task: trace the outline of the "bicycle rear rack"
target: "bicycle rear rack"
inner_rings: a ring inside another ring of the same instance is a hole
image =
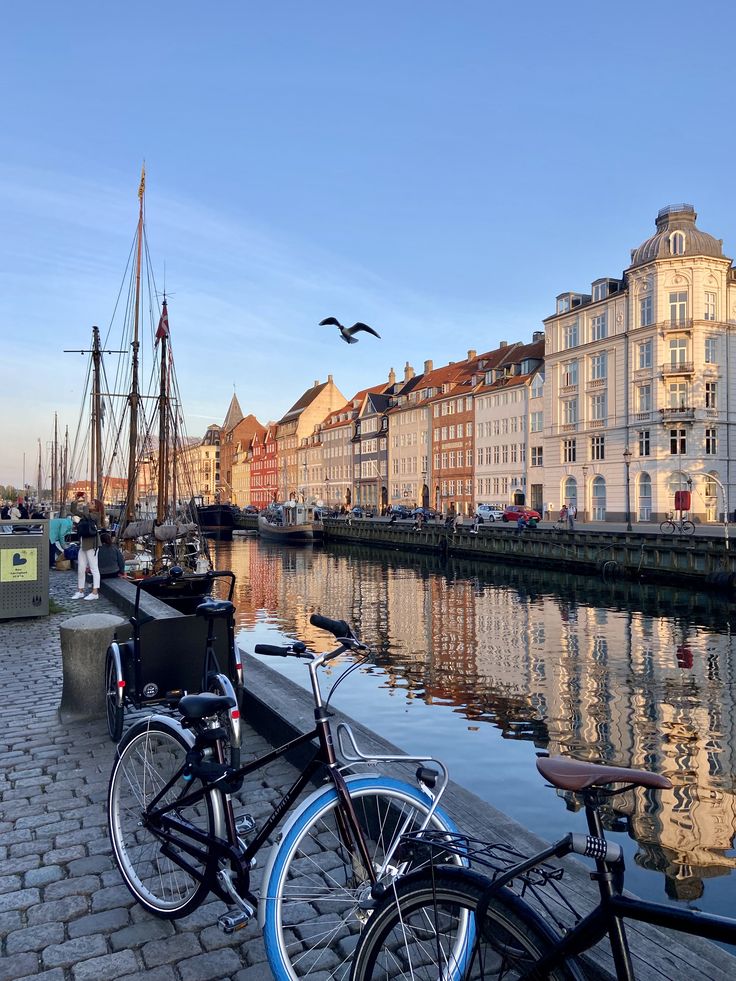
[[[432,805],[421,827],[427,827],[449,782],[449,775],[446,765],[440,760],[429,755],[417,756],[402,754],[380,754],[364,753],[359,749],[351,727],[346,723],[341,722],[336,725],[337,748],[340,755],[347,765],[354,764],[374,765],[380,763],[430,763],[436,765],[440,772],[439,780],[432,787],[426,778],[429,774],[422,774],[422,767],[417,768],[417,779],[432,801]]]

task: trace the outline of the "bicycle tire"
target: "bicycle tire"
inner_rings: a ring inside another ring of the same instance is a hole
[[[400,878],[385,894],[360,937],[354,956],[351,981],[401,981],[405,978],[417,981],[488,981],[495,979],[509,981],[531,970],[535,960],[552,949],[560,938],[525,901],[505,888],[489,899],[482,925],[475,917],[490,884],[489,879],[468,868],[439,867]],[[552,981],[581,981],[583,975],[576,963],[571,961],[553,969],[546,977]],[[458,935],[458,924],[465,923],[469,918],[473,929]]]
[[[694,535],[695,527],[694,523],[688,520],[684,520],[681,524],[680,529],[682,535]]]
[[[190,855],[179,855],[192,869],[192,875],[171,858],[163,854],[161,842],[154,832],[146,826],[144,818],[146,805],[182,765],[193,742],[174,720],[153,716],[132,726],[119,746],[110,779],[108,794],[108,829],[115,859],[126,886],[140,904],[154,915],[168,920],[186,916],[199,906],[209,891],[209,880],[215,860],[208,852],[204,862]],[[222,819],[219,803],[213,803],[213,795],[209,794],[201,801],[174,813],[180,818],[191,823],[211,836],[221,835]],[[182,783],[166,796],[168,801],[196,789],[192,782]]]
[[[106,716],[109,736],[113,742],[118,743],[122,736],[124,721],[124,707],[120,697],[118,684],[119,680],[116,662],[111,650],[109,647],[106,655],[105,668]]]
[[[340,839],[335,822],[338,800],[334,786],[317,792],[307,799],[285,827],[280,842],[275,845],[264,875],[259,917],[270,967],[277,981],[292,981],[311,974],[327,975],[339,981],[348,977],[354,943],[369,914],[361,908],[361,902],[370,904],[370,881],[366,872],[355,868]],[[432,804],[430,799],[416,787],[386,776],[357,776],[346,779],[356,814],[366,835],[376,871],[383,871],[386,855],[391,856],[401,832],[417,829]],[[441,830],[456,831],[455,825],[444,813],[437,810],[429,827]]]
[[[661,533],[666,534],[674,534],[676,527],[673,521],[663,521],[659,527]]]

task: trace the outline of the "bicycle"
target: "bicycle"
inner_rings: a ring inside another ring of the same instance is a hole
[[[673,534],[676,532],[683,536],[688,536],[694,534],[695,527],[692,521],[682,518],[675,520],[672,513],[666,520],[660,523],[660,532],[664,534]]]
[[[538,759],[537,768],[553,787],[582,794],[589,834],[572,833],[529,858],[504,845],[488,843],[460,835],[451,843],[446,836],[435,844],[444,856],[452,852],[483,869],[432,864],[373,891],[379,901],[356,948],[351,981],[371,981],[389,977],[394,981],[410,976],[415,981],[477,981],[494,978],[570,980],[586,977],[578,957],[608,935],[618,981],[633,981],[634,974],[623,920],[634,920],[736,945],[736,919],[644,901],[624,894],[624,861],[621,846],[606,840],[599,813],[601,804],[616,793],[609,785],[624,783],[626,788],[671,789],[672,783],[662,776],[645,771],[599,765],[559,757]],[[563,872],[548,862],[572,853],[594,859],[601,902],[585,917],[577,913],[558,887]],[[403,857],[430,852],[435,846],[434,833],[430,830],[407,836],[402,848]]]
[[[257,654],[292,657],[307,660],[314,703],[315,728],[240,766],[240,717],[232,684],[226,675],[215,675],[211,692],[181,697],[177,706],[181,721],[157,714],[132,726],[118,747],[108,790],[108,827],[116,862],[129,891],[148,912],[166,919],[182,918],[197,908],[211,891],[233,909],[219,917],[219,927],[228,934],[242,928],[257,912],[271,968],[276,979],[294,979],[321,969],[338,978],[346,976],[351,952],[344,936],[358,933],[371,911],[370,890],[376,883],[407,868],[396,861],[396,849],[403,833],[425,828],[452,833],[456,827],[437,806],[449,779],[444,764],[429,757],[362,754],[348,725],[341,723],[336,728],[337,745],[346,763],[417,762],[417,787],[381,774],[345,774],[337,758],[329,720],[328,703],[338,684],[361,663],[356,660],[336,681],[323,702],[317,671],[346,652],[367,652],[346,623],[315,614],[309,622],[332,633],[339,645],[332,651],[315,656],[300,640],[283,647],[258,643]],[[318,745],[292,785],[259,827],[250,814],[235,815],[232,799],[248,775],[316,739]],[[260,903],[251,890],[250,872],[258,852],[320,769],[330,785],[312,792],[291,814],[276,839],[264,871]],[[203,615],[209,618],[231,615],[231,602],[206,603]]]

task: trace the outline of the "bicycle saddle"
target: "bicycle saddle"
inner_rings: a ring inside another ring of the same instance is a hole
[[[196,607],[196,615],[208,618],[213,618],[229,616],[234,610],[234,604],[226,600],[207,600]]]
[[[642,770],[602,765],[557,756],[537,759],[536,764],[538,770],[546,780],[558,789],[573,791],[580,791],[596,786],[602,786],[615,783],[630,784],[658,789],[671,789],[673,785],[669,779],[661,775]]]
[[[236,707],[236,701],[229,696],[206,693],[185,696],[178,702],[178,708],[182,716],[190,721],[196,721],[213,716],[219,712]]]

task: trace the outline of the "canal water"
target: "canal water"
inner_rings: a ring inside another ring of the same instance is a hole
[[[447,762],[452,778],[547,839],[585,827],[575,803],[545,786],[534,765],[538,750],[606,763],[647,768],[669,776],[675,790],[662,793],[639,790],[615,798],[605,820],[627,852],[627,887],[646,898],[671,901],[732,915],[736,905],[736,759],[736,669],[731,608],[717,595],[495,565],[355,546],[287,548],[248,537],[217,545],[217,567],[235,571],[239,643],[252,654],[255,643],[282,643],[297,637],[317,651],[329,650],[331,637],[309,625],[312,611],[349,621],[376,653],[337,691],[334,705],[408,752],[429,752]],[[307,687],[305,665],[292,659],[267,659],[268,665]]]

